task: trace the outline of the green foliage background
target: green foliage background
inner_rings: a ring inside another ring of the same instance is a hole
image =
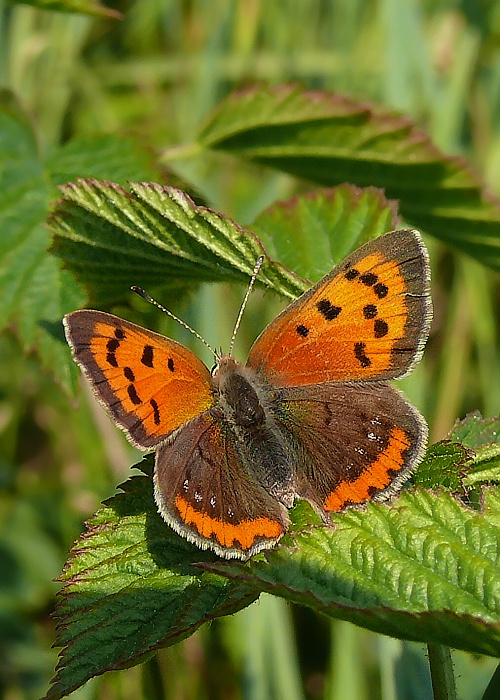
[[[36,698],[46,692],[55,664],[53,609],[58,576],[83,523],[127,476],[137,456],[85,392],[75,404],[77,372],[68,366],[66,349],[53,342],[61,314],[85,302],[84,291],[46,250],[52,238],[46,228],[30,226],[46,215],[43,192],[58,196],[55,185],[79,177],[107,178],[117,182],[151,180],[176,184],[244,226],[273,202],[311,188],[263,165],[240,162],[215,147],[210,153],[193,145],[201,124],[234,86],[259,79],[272,86],[298,80],[311,89],[327,90],[403,112],[421,125],[444,152],[467,156],[495,195],[500,195],[500,9],[497,2],[381,0],[319,1],[140,0],[112,5],[124,15],[121,21],[102,13],[95,2],[10,4],[0,0],[0,85],[12,92],[3,94],[0,139],[0,190],[0,317],[7,330],[0,340],[0,698]],[[216,620],[180,644],[163,650],[139,667],[93,680],[78,691],[79,697],[296,698],[432,697],[423,646],[377,635],[264,595],[259,601],[234,616]],[[498,276],[480,263],[430,238],[436,318],[425,360],[404,383],[404,391],[429,419],[433,441],[445,437],[457,418],[477,408],[489,417],[499,412],[500,380],[498,349],[499,299]],[[215,346],[227,343],[243,287],[231,286],[232,315],[228,310],[228,287],[205,285],[181,295],[174,290],[163,302],[175,301],[175,311],[193,325]],[[460,698],[480,698],[495,667],[494,660],[454,653]],[[254,295],[238,345],[241,355],[280,305],[269,293]],[[141,302],[124,297],[112,310],[186,341],[184,334]],[[498,233],[489,234],[487,255],[475,257],[498,269],[491,247],[498,246]],[[49,302],[52,326],[38,327],[38,309]],[[93,16],[52,9],[92,10]],[[19,163],[19,171],[6,170],[7,161]],[[22,209],[24,216],[15,221],[12,212]],[[106,304],[105,290],[101,289],[101,308]]]

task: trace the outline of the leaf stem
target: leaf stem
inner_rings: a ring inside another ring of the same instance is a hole
[[[434,700],[457,700],[457,694],[450,647],[443,645],[430,642],[427,646],[431,677],[433,689]]]
[[[142,664],[141,673],[142,671],[142,683],[143,697],[147,700],[163,700],[166,696],[160,665],[156,654]]]

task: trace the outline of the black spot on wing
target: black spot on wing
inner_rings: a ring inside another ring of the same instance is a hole
[[[388,289],[387,285],[386,285],[382,283],[378,283],[374,285],[373,289],[378,298],[382,299],[383,298],[387,296],[389,290]]]
[[[109,339],[106,345],[108,352],[112,353],[116,352],[116,351],[120,345],[120,341],[115,338],[111,338],[113,339]]]
[[[337,318],[341,311],[341,307],[336,306],[331,303],[328,299],[323,299],[316,303],[317,310],[323,315],[326,320],[331,321]]]
[[[106,362],[111,366],[117,368],[118,364],[116,356],[116,351],[120,345],[120,341],[116,338],[110,338],[106,344],[107,353],[106,358]],[[120,330],[115,328],[115,336],[117,330]]]
[[[134,405],[138,405],[142,403],[141,399],[138,395],[134,385],[130,384],[127,388],[127,392],[131,401]]]
[[[373,304],[367,304],[363,309],[363,314],[366,319],[372,319],[376,317],[378,312],[377,306]]]
[[[153,369],[154,350],[151,345],[144,345],[141,361],[142,364]]]
[[[130,367],[129,368],[128,366],[124,368],[124,374],[125,378],[129,380],[130,382],[134,382],[135,380],[135,375],[133,371]]]
[[[377,319],[374,324],[374,328],[375,338],[381,338],[387,335],[389,329],[387,322],[381,319]]]
[[[375,273],[367,272],[360,276],[360,280],[363,284],[367,286],[371,286],[375,285],[378,281],[378,277]]]
[[[116,357],[114,353],[107,353],[106,358],[106,362],[113,367],[117,368],[118,367],[118,363]]]
[[[159,425],[160,423],[160,414],[158,405],[155,399],[150,399],[150,404],[153,409],[153,418],[155,425]]]
[[[359,362],[363,368],[365,368],[371,365],[371,360],[367,356],[365,352],[366,344],[363,342],[356,342],[354,345],[354,354],[356,358]]]

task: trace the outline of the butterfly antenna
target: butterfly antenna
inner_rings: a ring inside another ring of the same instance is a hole
[[[231,356],[234,346],[236,337],[241,321],[245,309],[251,292],[258,274],[264,261],[264,256],[259,256],[255,264],[244,299],[243,299],[234,328],[228,352],[228,356]]]
[[[148,294],[141,288],[135,285],[131,286],[131,290],[169,316],[189,331],[211,351],[217,363],[220,358],[220,353],[217,353],[207,341],[195,330],[188,324],[158,302]]]

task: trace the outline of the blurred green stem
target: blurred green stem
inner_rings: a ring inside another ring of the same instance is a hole
[[[166,697],[162,674],[157,656],[156,654],[141,665],[142,680],[143,700],[162,700]]]
[[[450,648],[440,644],[428,643],[428,654],[432,683],[434,698],[436,700],[457,700],[457,694]]]

